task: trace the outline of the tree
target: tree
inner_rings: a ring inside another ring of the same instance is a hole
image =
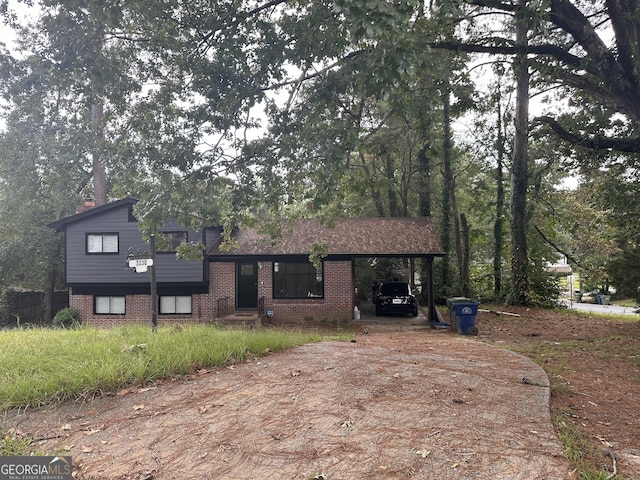
[[[556,108],[555,113],[536,118],[537,122],[548,125],[554,132],[572,143],[595,149],[611,149],[624,152],[638,152],[637,130],[639,86],[636,74],[640,57],[637,53],[637,41],[640,25],[634,14],[634,5],[616,1],[601,1],[591,4],[573,2],[569,0],[553,0],[547,3],[526,5],[480,0],[469,0],[467,15],[456,17],[462,22],[483,18],[494,13],[513,14],[520,10],[528,20],[529,41],[525,49],[535,73],[534,82],[542,91],[552,87],[563,87],[566,95],[579,94],[590,97],[593,108],[605,108],[610,116],[582,134],[580,128],[563,128],[561,111]],[[516,55],[524,50],[522,45],[513,44],[511,37],[500,30],[502,23],[479,23],[479,28],[469,41],[432,42],[432,47],[499,55]],[[621,118],[625,128],[611,129]],[[607,45],[603,39],[610,37],[613,41]]]
[[[528,45],[527,0],[519,0],[515,18],[515,42],[518,52],[515,57],[513,67],[516,85],[515,132],[511,176],[510,228],[511,234],[511,289],[508,301],[513,304],[528,304],[529,281],[528,276],[527,226],[526,222],[528,177],[528,131],[529,123],[528,119],[529,103],[529,67],[526,51]]]
[[[607,278],[621,295],[626,295],[640,301],[640,284],[637,266],[640,261],[640,183],[638,179],[638,169],[630,173],[626,165],[622,164],[611,168],[607,174],[598,176],[589,182],[593,187],[589,191],[593,196],[594,206],[601,212],[599,229],[604,230],[608,235],[602,237],[608,240],[607,248],[601,250],[600,254],[605,257],[604,274],[599,278]]]
[[[573,102],[568,108],[558,109],[566,102],[555,102],[555,111],[551,110],[535,119],[534,123],[544,130],[577,147],[626,153],[638,152],[638,87],[637,73],[640,57],[637,53],[637,38],[640,26],[634,12],[635,6],[612,0],[590,4],[573,2],[569,0],[553,0],[545,4],[504,3],[470,0],[461,5],[461,11],[451,2],[442,2],[452,21],[467,24],[465,41],[431,41],[431,47],[498,55],[527,56],[532,68],[532,84],[539,92],[555,88],[561,98],[572,98]],[[512,246],[516,246],[516,263],[512,265],[512,280],[518,283],[514,287],[516,292],[524,290],[525,255],[523,249],[518,247],[524,240],[523,229],[514,224],[523,222],[516,216],[524,214],[523,195],[516,193],[517,206],[512,203]],[[483,22],[482,18],[491,18],[492,14],[500,13],[517,16],[519,11],[521,19],[520,41],[513,41],[513,29],[503,29],[504,24],[497,22]],[[637,157],[629,163],[631,169],[637,167]],[[613,41],[607,45],[603,39],[611,36]],[[523,301],[521,294],[511,300]],[[521,175],[524,169],[515,165]],[[514,242],[513,234],[520,232]],[[613,160],[615,156],[609,156],[608,161]],[[519,159],[522,152],[516,152]]]
[[[5,130],[0,139],[0,177],[3,201],[0,215],[5,220],[1,234],[6,247],[1,262],[4,286],[26,287],[45,291],[47,300],[46,320],[50,320],[53,290],[61,281],[63,249],[61,239],[45,225],[70,213],[86,197],[95,197],[97,205],[107,202],[106,164],[108,160],[107,152],[115,152],[107,140],[106,132],[113,130],[118,121],[115,114],[122,111],[132,93],[139,89],[131,74],[135,67],[137,57],[118,42],[124,38],[124,12],[117,6],[70,1],[41,1],[42,14],[33,26],[20,26],[14,18],[13,24],[18,31],[18,48],[20,55],[14,58],[4,54],[2,93],[5,100]],[[125,42],[134,42],[130,36]]]
[[[98,173],[104,165],[111,194],[140,196],[137,213],[150,227],[170,211],[195,227],[304,216],[332,217],[359,214],[398,215],[431,214],[441,226],[451,253],[456,253],[459,285],[466,293],[476,218],[458,182],[467,175],[464,157],[446,126],[470,105],[462,57],[428,47],[514,56],[519,79],[517,141],[514,150],[511,193],[501,194],[505,148],[496,169],[495,284],[503,282],[498,275],[503,198],[511,194],[513,302],[526,302],[528,263],[528,221],[534,209],[526,202],[532,194],[532,162],[527,155],[527,103],[529,82],[535,91],[549,87],[548,80],[559,81],[572,96],[579,114],[573,124],[557,114],[553,119],[568,133],[582,132],[592,140],[615,130],[630,137],[635,128],[628,115],[614,125],[610,104],[600,105],[596,125],[588,125],[595,85],[607,73],[595,64],[583,71],[578,67],[591,61],[581,50],[569,50],[568,41],[578,27],[592,21],[587,9],[575,20],[568,1],[555,1],[540,6],[476,1],[454,5],[443,3],[437,12],[414,0],[352,0],[348,2],[216,1],[189,0],[142,6],[136,2],[111,6],[67,0],[46,2],[40,29],[31,34],[29,59],[17,62],[10,97],[16,106],[27,100],[26,89],[46,84],[56,96],[48,105],[60,102],[58,121],[68,126],[66,143],[79,171]],[[506,11],[517,23],[481,22],[488,12],[491,19]],[[453,40],[457,24],[468,26],[465,42]],[[599,52],[603,58],[623,59],[617,52]],[[443,265],[448,288],[457,282]],[[543,132],[557,124],[540,118]],[[265,134],[255,138],[257,127],[265,127]],[[103,181],[95,180],[94,195]]]
[[[0,254],[0,283],[4,289],[19,288],[45,291],[45,314],[43,320],[50,321],[52,316],[53,291],[61,285],[63,269],[62,261],[63,247],[61,240],[46,224],[63,216],[70,205],[74,205],[77,193],[74,189],[86,178],[83,171],[73,167],[73,153],[67,150],[63,140],[69,133],[66,126],[61,123],[50,103],[39,94],[43,90],[33,89],[17,110],[7,117],[7,131],[0,135],[0,235],[2,247]]]
[[[126,97],[127,91],[122,82],[117,87],[114,82],[122,75],[121,66],[105,49],[108,40],[107,25],[115,28],[122,13],[117,7],[90,2],[85,4],[72,1],[45,0],[40,3],[42,13],[35,28],[25,27],[22,33],[20,43],[30,60],[39,69],[25,74],[47,76],[46,81],[55,87],[55,91],[69,103],[75,103],[72,110],[77,128],[83,130],[82,146],[91,160],[90,169],[93,179],[93,196],[98,206],[107,203],[107,182],[104,156],[106,151],[104,107],[108,91]]]
[[[494,243],[493,260],[494,295],[498,299],[502,293],[502,268],[504,237],[505,199],[505,174],[506,136],[504,130],[504,118],[502,108],[502,97],[501,86],[498,82],[495,89],[496,121],[495,134],[495,158],[496,162],[495,173],[496,192],[495,205],[495,218],[493,228],[493,239]]]

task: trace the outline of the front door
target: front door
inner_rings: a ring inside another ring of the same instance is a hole
[[[258,283],[257,262],[247,262],[245,263],[238,263],[236,275],[237,281],[237,309],[257,309]]]

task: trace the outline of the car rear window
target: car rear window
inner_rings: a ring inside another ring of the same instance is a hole
[[[380,291],[382,295],[392,296],[399,295],[410,295],[410,288],[408,283],[388,283],[382,285]]]

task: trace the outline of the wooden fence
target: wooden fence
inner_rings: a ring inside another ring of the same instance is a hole
[[[44,292],[26,292],[8,291],[5,295],[5,301],[0,314],[0,324],[4,326],[14,326],[18,324],[43,324],[44,308]],[[69,299],[68,292],[64,291],[55,292],[53,301],[52,316],[60,310],[69,306]]]

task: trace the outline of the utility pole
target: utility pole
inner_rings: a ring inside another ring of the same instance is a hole
[[[157,297],[156,274],[156,258],[155,233],[151,233],[150,238],[150,245],[152,264],[150,268],[150,274],[151,316],[152,330],[154,333],[157,329],[157,319],[158,301]]]
[[[150,275],[150,292],[152,332],[156,332],[157,328],[158,302],[156,276],[156,266],[155,262],[156,258],[155,230],[149,236],[149,251],[141,252],[140,248],[134,253],[133,249],[138,247],[130,247],[126,259],[126,265],[129,270],[135,270],[136,273],[141,273],[149,271]]]

